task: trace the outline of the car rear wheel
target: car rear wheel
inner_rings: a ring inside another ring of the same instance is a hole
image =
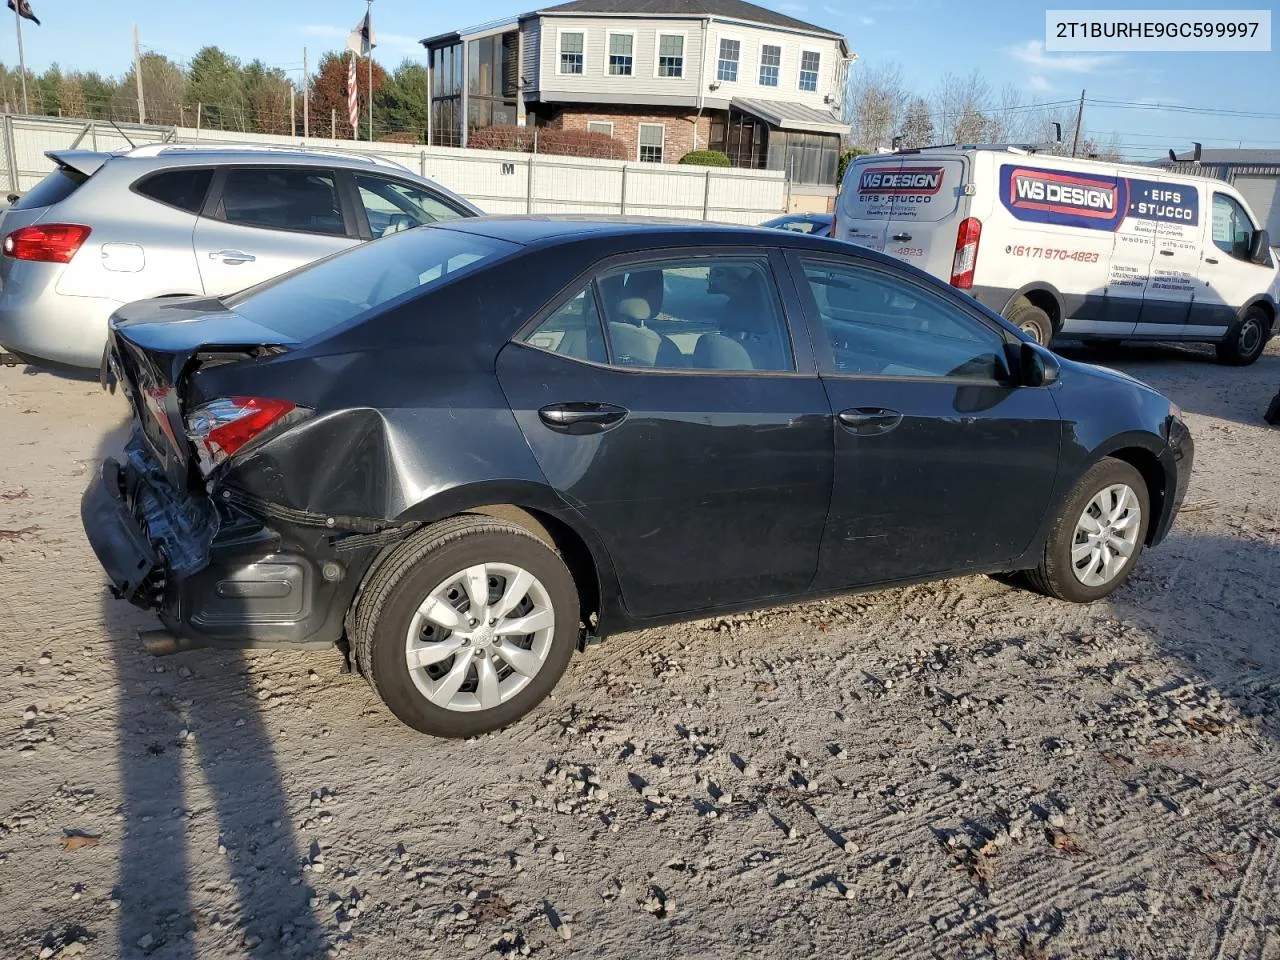
[[[1027,575],[1031,587],[1047,595],[1074,602],[1092,602],[1108,595],[1128,577],[1142,552],[1150,517],[1149,493],[1142,476],[1131,464],[1108,457],[1091,467],[1079,481],[1055,518],[1040,564]]]
[[[1268,337],[1268,318],[1261,308],[1252,307],[1230,329],[1226,337],[1216,345],[1217,356],[1220,362],[1230,365],[1245,366],[1254,363],[1261,355],[1265,348]]]
[[[522,717],[549,694],[565,670],[576,645],[579,623],[578,595],[571,574],[553,549],[524,528],[488,517],[467,515],[436,524],[404,542],[371,576],[358,603],[350,638],[358,665],[379,696],[400,720],[419,731],[443,737],[467,737],[499,729]]]
[[[1010,322],[1043,346],[1048,346],[1053,336],[1053,327],[1051,319],[1045,311],[1023,298],[1013,305],[1007,318]]]

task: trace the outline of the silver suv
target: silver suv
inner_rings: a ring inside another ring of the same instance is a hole
[[[430,222],[483,215],[476,207],[433,182],[388,161],[337,152],[253,146],[152,145],[117,154],[73,150],[48,152],[57,168],[0,216],[0,345],[25,361],[46,365],[96,369],[102,360],[109,316],[124,303],[159,296],[188,295],[225,296],[357,243]]]

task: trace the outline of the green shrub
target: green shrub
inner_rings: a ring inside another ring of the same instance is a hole
[[[685,154],[678,162],[683,165],[697,165],[711,167],[731,167],[731,162],[725,153],[712,150],[696,150]]]
[[[839,160],[837,178],[837,185],[842,184],[847,169],[850,163],[859,156],[865,155],[869,152],[855,148],[841,154]]]

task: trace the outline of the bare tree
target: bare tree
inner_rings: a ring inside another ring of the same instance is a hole
[[[933,144],[935,140],[935,128],[928,104],[923,98],[915,97],[907,107],[900,131],[901,146],[908,149],[925,147]]]
[[[1021,89],[1012,84],[1006,84],[1002,89],[997,104],[990,109],[987,134],[992,142],[999,143],[1020,142],[1028,140],[1024,128],[1026,111],[1023,105]]]
[[[976,69],[966,77],[959,77],[949,72],[942,77],[934,97],[934,114],[940,118],[941,139],[959,143],[981,142],[986,135],[988,120],[986,114],[991,98],[990,88]]]
[[[898,64],[887,63],[866,69],[850,71],[846,96],[843,102],[844,117],[852,127],[851,137],[854,145],[869,151],[889,146],[903,119],[910,94]]]

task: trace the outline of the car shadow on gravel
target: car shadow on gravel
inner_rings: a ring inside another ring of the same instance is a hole
[[[1210,734],[1225,733],[1233,720],[1230,709],[1217,716],[1209,690],[1216,691],[1241,717],[1254,719],[1260,733],[1280,741],[1280,521],[1255,522],[1254,535],[1237,537],[1176,530],[1160,548],[1144,554],[1134,577],[1107,602],[1119,619],[1148,631],[1162,654],[1182,672],[1187,683],[1207,686],[1205,691],[1182,690],[1167,704],[1195,715]]]
[[[303,854],[294,831],[288,797],[245,652],[206,650],[160,658],[143,651],[136,633],[160,627],[156,617],[111,596],[104,588],[102,614],[111,643],[118,695],[118,754],[122,799],[122,832],[118,881],[113,894],[119,904],[119,957],[195,958],[199,942],[219,941],[232,951],[267,957],[323,954],[323,935],[308,902],[313,893],[299,879]],[[98,458],[118,453],[127,435],[122,425],[103,442]]]

